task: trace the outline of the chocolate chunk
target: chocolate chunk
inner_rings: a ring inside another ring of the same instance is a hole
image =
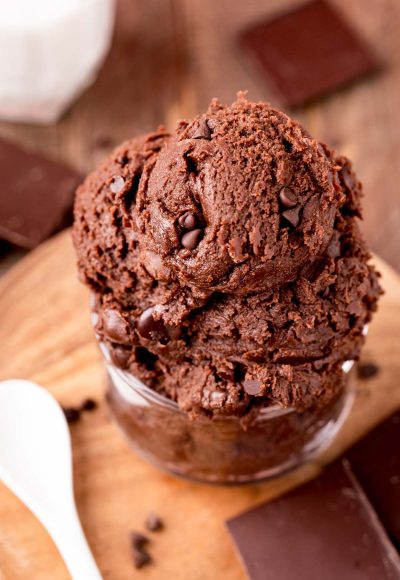
[[[195,132],[192,137],[194,139],[203,139],[210,140],[211,138],[212,133],[206,119],[202,119],[204,120],[201,120],[198,128]]]
[[[140,550],[147,544],[149,543],[149,538],[143,534],[139,532],[133,530],[130,534],[130,538],[132,546],[137,549]]]
[[[137,549],[138,548],[133,548],[133,558],[134,564],[136,569],[140,569],[146,565],[151,564],[152,560],[151,556],[146,551]]]
[[[378,66],[369,49],[331,4],[322,0],[316,0],[296,7],[292,10],[262,22],[244,32],[241,37],[241,43],[259,68],[268,84],[279,96],[282,102],[287,106],[295,107],[322,95],[366,73],[373,71]]]
[[[163,529],[164,527],[164,523],[161,518],[157,515],[153,513],[149,514],[145,522],[145,525],[148,530],[152,532],[159,531]]]
[[[289,209],[282,212],[281,216],[290,223],[293,227],[297,227],[299,223],[300,219],[299,215],[301,207],[299,205],[291,209]]]
[[[80,408],[83,411],[91,411],[96,409],[97,407],[97,402],[94,400],[90,398],[88,398],[84,400]]]
[[[297,205],[298,199],[297,201],[297,197],[293,191],[293,190],[288,187],[284,187],[280,190],[279,195],[279,199],[283,206],[289,208],[293,208]]]
[[[117,343],[129,343],[130,338],[129,335],[129,325],[123,317],[117,310],[111,308],[107,308],[102,312],[103,330],[106,337],[113,341]]]
[[[123,177],[119,176],[115,176],[112,181],[110,185],[110,189],[114,194],[120,193],[123,189],[125,185],[125,181]]]
[[[197,246],[198,245],[203,234],[203,230],[201,229],[194,229],[184,234],[181,239],[181,245],[185,248],[190,250],[194,250]]]
[[[258,395],[260,391],[262,384],[260,381],[256,380],[244,380],[242,383],[243,388],[247,394],[252,395]]]
[[[372,378],[377,375],[379,371],[379,367],[375,364],[371,362],[367,363],[359,363],[357,366],[357,374],[360,379],[368,379]]]
[[[78,172],[41,154],[29,151],[21,148],[4,140],[0,139],[0,169],[2,194],[0,196],[0,240],[4,240],[23,248],[30,249],[36,246],[60,229],[72,223],[72,208],[74,191],[82,178]]]
[[[367,495],[382,522],[400,552],[400,410],[399,410],[369,433],[346,453],[346,457],[350,461],[352,469]]]
[[[183,228],[187,230],[191,230],[195,229],[198,225],[199,223],[196,215],[190,212],[185,212],[178,220],[179,225]]]
[[[353,474],[348,463],[339,461],[328,468],[321,476],[275,500],[255,508],[227,522],[228,528],[240,553],[250,579],[257,580],[316,579],[335,580],[339,578],[355,580],[388,580],[400,577],[400,560],[368,500]]]
[[[62,409],[64,413],[66,419],[69,424],[77,422],[80,418],[80,411],[78,408],[70,407],[62,407]]]
[[[162,320],[158,320],[154,319],[153,315],[155,311],[155,307],[150,307],[143,312],[140,316],[138,320],[137,327],[139,334],[144,338],[151,340],[163,341],[169,338],[168,331]]]

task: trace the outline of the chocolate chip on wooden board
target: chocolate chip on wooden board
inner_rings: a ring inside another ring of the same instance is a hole
[[[133,547],[132,549],[133,561],[136,569],[140,569],[147,565],[148,565],[153,562],[153,560],[151,556],[147,551]]]
[[[146,528],[150,531],[153,532],[162,530],[164,527],[164,523],[162,519],[157,515],[153,513],[152,513],[147,516],[145,523]]]
[[[379,372],[379,368],[375,363],[369,362],[362,362],[357,365],[357,376],[361,379],[368,379],[372,378],[378,374]]]

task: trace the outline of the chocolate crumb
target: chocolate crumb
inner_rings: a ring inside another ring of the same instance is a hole
[[[360,363],[357,367],[357,374],[360,379],[369,379],[377,375],[379,371],[379,367],[375,364],[371,362],[369,363]]]
[[[148,530],[152,532],[159,531],[163,529],[164,527],[164,523],[160,517],[155,514],[149,514],[145,522],[145,525]]]
[[[80,418],[80,409],[72,407],[62,407],[62,409],[64,413],[66,419],[69,424],[77,422]]]

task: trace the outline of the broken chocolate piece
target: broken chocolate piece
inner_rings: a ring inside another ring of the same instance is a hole
[[[241,43],[260,70],[269,85],[277,94],[285,106],[297,107],[377,68],[377,63],[369,48],[335,8],[323,0],[315,0],[296,7],[292,10],[262,22],[245,31],[241,36]]]
[[[355,580],[387,580],[400,578],[400,560],[368,500],[353,474],[348,463],[339,461],[325,470],[322,475],[270,503],[266,503],[228,521],[227,525],[238,549],[251,580],[264,580],[268,578],[276,580],[304,580],[323,578],[327,580],[348,579]]]
[[[0,207],[0,238],[13,244],[28,249],[33,248],[59,230],[72,223],[72,207],[74,191],[81,180],[80,174],[71,168],[56,161],[51,160],[40,153],[29,151],[0,138],[0,166],[1,184]]]
[[[400,552],[400,409],[373,430],[346,453],[346,457],[350,461],[352,469],[377,513],[379,517]]]

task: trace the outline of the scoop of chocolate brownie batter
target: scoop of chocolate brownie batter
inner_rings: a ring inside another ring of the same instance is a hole
[[[374,311],[380,291],[375,270],[368,264],[369,255],[356,223],[360,213],[361,186],[352,170],[350,162],[311,138],[295,121],[264,103],[250,103],[242,94],[232,106],[224,107],[214,100],[206,113],[190,122],[181,121],[172,136],[161,130],[123,143],[80,187],[76,196],[74,238],[81,277],[96,294],[97,334],[107,346],[114,364],[136,375],[147,385],[177,402],[181,408],[191,413],[243,415],[260,406],[279,404],[303,409],[311,405],[323,405],[344,387],[343,361],[357,357],[363,341],[363,329]]]

